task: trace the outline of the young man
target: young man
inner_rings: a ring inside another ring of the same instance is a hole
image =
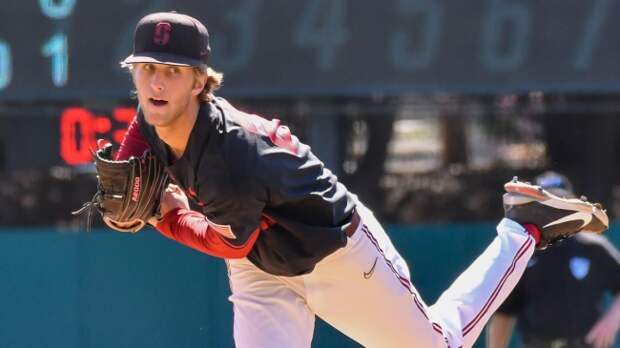
[[[508,193],[504,198],[507,217],[497,227],[498,235],[489,247],[454,283],[432,307],[424,303],[411,282],[407,266],[374,216],[291,132],[277,120],[269,120],[237,110],[224,99],[214,97],[213,92],[221,83],[221,75],[208,68],[209,47],[207,30],[197,19],[179,13],[156,13],[144,17],[136,26],[134,51],[123,63],[131,72],[140,106],[120,148],[117,159],[142,154],[147,147],[162,161],[175,184],[168,187],[161,200],[162,220],[152,222],[163,235],[204,253],[227,260],[234,311],[234,336],[237,348],[311,347],[315,314],[365,347],[471,347],[490,316],[514,287],[535,248],[587,228],[602,232],[608,224],[605,212],[587,202],[562,200],[527,184],[515,182],[507,184]],[[189,210],[188,196],[201,208],[201,212]]]

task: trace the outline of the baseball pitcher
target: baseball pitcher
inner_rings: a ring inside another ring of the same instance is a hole
[[[418,347],[471,347],[490,316],[515,286],[535,248],[543,248],[555,241],[585,230],[601,233],[608,227],[608,218],[601,207],[582,200],[558,197],[536,186],[514,180],[506,184],[504,197],[505,217],[497,226],[497,237],[461,276],[430,306],[425,303],[410,279],[408,267],[371,211],[332,174],[304,143],[277,119],[269,120],[239,110],[225,100],[213,95],[222,82],[222,74],[209,67],[209,33],[201,22],[187,15],[172,12],[150,14],[140,20],[135,31],[133,53],[121,63],[131,74],[140,106],[114,159],[106,145],[95,154],[100,186],[92,204],[98,208],[107,224],[116,230],[135,232],[149,221],[164,236],[209,255],[227,260],[234,313],[234,337],[237,348],[310,348],[316,315],[365,347],[385,348]],[[191,211],[188,199],[201,209]]]

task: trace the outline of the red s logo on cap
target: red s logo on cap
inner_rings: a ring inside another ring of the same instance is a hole
[[[165,45],[169,42],[171,29],[172,29],[171,24],[167,22],[160,22],[156,24],[154,34],[153,40],[155,44],[160,45]]]

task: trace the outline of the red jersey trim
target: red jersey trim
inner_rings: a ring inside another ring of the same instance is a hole
[[[137,117],[134,117],[125,134],[115,158],[117,160],[126,160],[133,156],[139,157],[143,155],[146,150],[150,148],[145,138],[141,132]]]
[[[210,225],[209,220],[201,213],[180,208],[176,208],[167,213],[157,225],[158,231],[167,237],[196,250],[215,257],[224,258],[242,258],[248,255],[261,232],[269,228],[274,222],[266,217],[262,218],[259,227],[251,232],[244,244],[240,245],[233,245],[228,241]]]

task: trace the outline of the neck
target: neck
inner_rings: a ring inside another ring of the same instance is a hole
[[[193,97],[185,111],[171,124],[161,127],[155,127],[156,132],[160,139],[168,145],[176,159],[180,158],[184,153],[188,143],[191,132],[198,116],[200,105],[199,101]]]

